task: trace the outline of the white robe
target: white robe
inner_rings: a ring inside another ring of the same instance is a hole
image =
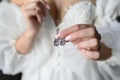
[[[16,40],[25,32],[26,28],[24,20],[19,8],[16,5],[5,2],[0,3],[0,69],[2,69],[4,73],[9,74],[15,74],[21,72],[23,73],[22,80],[119,80],[120,73],[119,52],[120,45],[119,41],[120,37],[119,35],[120,31],[119,28],[120,24],[115,20],[115,16],[111,18],[111,15],[116,14],[118,13],[116,9],[114,8],[118,8],[115,6],[110,13],[111,8],[108,7],[105,11],[105,7],[110,5],[108,4],[107,0],[98,0],[97,6],[96,9],[96,17],[95,17],[94,16],[94,7],[91,3],[86,1],[84,2],[79,2],[70,7],[65,16],[64,17],[63,22],[59,25],[58,26],[60,30],[62,30],[68,27],[72,26],[76,24],[92,24],[93,20],[96,18],[95,24],[97,29],[102,36],[102,40],[108,47],[112,48],[113,54],[113,56],[109,59],[105,61],[99,61],[87,60],[83,58],[80,51],[75,48],[73,44],[69,42],[64,46],[59,46],[57,47],[53,46],[54,37],[56,33],[56,29],[57,29],[49,13],[47,13],[47,17],[45,18],[40,31],[36,38],[31,50],[27,55],[21,55],[16,51],[15,44]],[[107,2],[105,5],[104,1],[106,1]],[[114,13],[111,13],[115,10],[114,9],[116,10]],[[120,2],[120,1],[116,0],[116,1]],[[108,17],[105,16],[110,16]]]

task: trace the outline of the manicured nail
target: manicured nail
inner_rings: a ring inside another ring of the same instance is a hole
[[[60,37],[61,35],[61,33],[60,33],[56,35],[55,36],[56,39]]]
[[[65,40],[68,41],[72,38],[70,34],[69,36],[66,37]]]

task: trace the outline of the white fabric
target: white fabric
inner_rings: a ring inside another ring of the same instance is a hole
[[[42,28],[36,38],[32,49],[28,55],[21,55],[16,51],[15,46],[15,42],[18,37],[26,30],[25,22],[24,21],[21,13],[19,9],[16,5],[4,2],[0,5],[0,68],[5,72],[3,73],[11,74],[15,74],[21,72],[23,73],[22,80],[119,80],[120,72],[119,70],[120,66],[119,60],[118,56],[113,56],[110,60],[106,61],[100,62],[89,60],[84,59],[81,55],[81,52],[76,49],[73,45],[72,43],[68,43],[64,46],[55,47],[53,44],[54,37],[56,33],[56,29],[57,29],[51,17],[48,13],[42,25]],[[65,16],[62,23],[58,26],[61,30],[74,25],[77,24],[92,24],[94,11],[94,6],[88,1],[84,1],[86,2],[79,2],[71,6]],[[113,35],[118,35],[119,32],[118,27],[109,29],[109,27],[107,27],[105,31],[104,28],[99,27],[100,20],[99,23],[96,17],[96,21],[95,24],[98,25],[97,28],[98,30],[102,35],[104,37],[103,34],[105,35],[109,34],[105,32],[109,32],[113,34],[112,38],[110,36],[110,39],[118,39],[119,37]],[[109,44],[106,43],[109,47],[114,48],[111,46],[115,43],[109,42]],[[107,41],[105,39],[107,38],[104,38],[103,37],[103,41]],[[111,28],[115,26],[111,24]],[[116,25],[120,25],[117,23],[116,21]],[[101,27],[106,27],[106,25],[105,25]],[[117,44],[118,47],[115,48],[117,48],[120,46],[118,45]]]
[[[120,0],[115,0],[117,1],[111,0],[97,0],[96,7],[97,5],[96,10],[96,19],[95,23],[96,27],[101,35],[102,35],[102,39],[105,44],[110,48],[112,48],[113,53],[114,53],[113,55],[119,56],[120,46],[120,41],[119,43],[120,39],[120,34],[119,36],[120,31],[119,26],[120,28],[120,23],[119,23],[115,20],[118,15],[120,15]]]

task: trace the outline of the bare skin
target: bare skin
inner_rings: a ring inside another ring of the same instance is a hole
[[[20,6],[21,6],[21,10],[23,15],[26,22],[26,24],[27,30],[20,36],[16,42],[16,48],[19,53],[24,55],[25,54],[29,53],[29,52],[31,49],[34,42],[34,40],[37,34],[39,29],[40,29],[40,26],[42,23],[43,18],[45,18],[46,14],[45,10],[47,9],[47,5],[51,6],[50,7],[51,16],[53,17],[54,21],[57,19],[61,19],[63,18],[65,14],[65,10],[64,9],[68,7],[68,6],[77,2],[81,0],[46,0],[42,1],[38,0],[11,0],[11,2],[16,4]],[[88,59],[98,59],[100,56],[100,52],[98,50],[99,44],[100,44],[98,39],[96,37],[98,33],[97,32],[95,28],[95,26],[91,25],[84,25],[78,24],[80,25],[76,25],[62,31],[57,35],[56,34],[57,39],[58,37],[62,38],[65,37],[67,41],[69,41],[73,43],[76,47],[77,48],[83,52],[83,56]],[[77,36],[75,36],[79,34],[78,33],[82,35]],[[89,45],[86,44],[90,43],[89,44]]]

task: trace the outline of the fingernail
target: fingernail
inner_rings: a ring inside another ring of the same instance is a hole
[[[61,35],[61,33],[60,33],[56,35],[55,36],[56,39],[60,37]]]
[[[66,37],[65,40],[68,41],[72,38],[70,34],[69,36]]]

